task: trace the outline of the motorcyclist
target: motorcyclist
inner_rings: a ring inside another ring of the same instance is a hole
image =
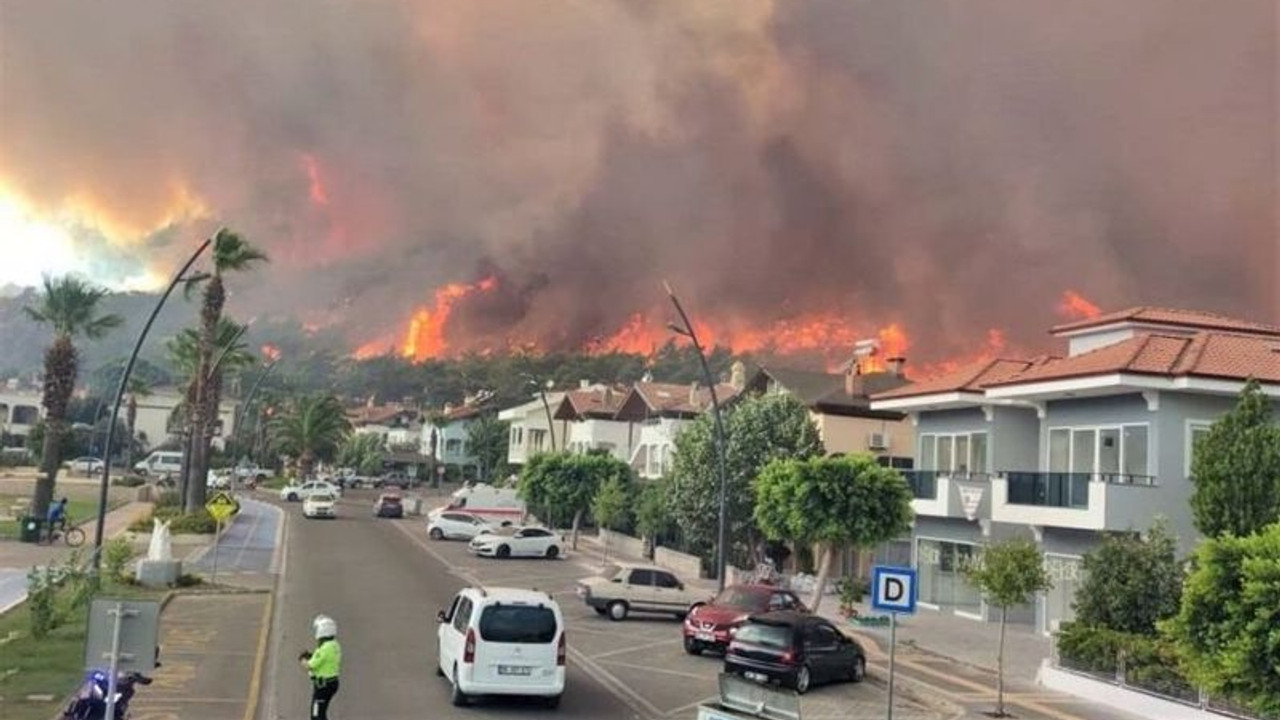
[[[109,672],[101,670],[93,670],[88,675],[84,684],[63,713],[62,720],[106,720],[107,702],[107,694],[109,690]],[[123,718],[127,716],[129,704],[136,691],[136,684],[149,685],[153,682],[151,678],[136,672],[123,672],[118,675],[116,686],[117,697],[113,714],[117,718]]]
[[[341,662],[341,648],[336,638],[337,626],[333,619],[324,615],[318,615],[313,621],[313,629],[317,645],[314,652],[308,651],[301,653],[299,660],[307,670],[312,681],[312,697],[310,715],[311,720],[328,720],[328,708],[339,688],[339,678]]]

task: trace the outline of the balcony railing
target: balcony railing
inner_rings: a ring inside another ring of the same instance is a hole
[[[937,485],[938,471],[928,470],[900,470],[912,490],[914,497],[918,499],[937,499]]]
[[[1087,508],[1089,483],[1093,475],[1089,473],[1009,472],[1005,474],[1007,482],[1007,502],[1011,504],[1066,508]]]

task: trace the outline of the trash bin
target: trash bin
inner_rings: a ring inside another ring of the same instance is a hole
[[[20,527],[19,538],[21,542],[32,543],[37,543],[40,541],[45,519],[33,516],[25,516],[20,519]]]

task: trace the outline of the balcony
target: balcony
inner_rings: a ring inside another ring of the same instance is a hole
[[[920,516],[977,519],[987,517],[990,476],[985,473],[960,472],[927,470],[902,471],[912,489],[914,498],[912,505],[916,514]]]
[[[933,500],[937,498],[937,485],[938,471],[928,470],[902,470],[901,472],[912,490],[913,498]]]
[[[1002,473],[993,479],[991,519],[1000,522],[1094,530],[1122,530],[1143,525],[1143,518],[1149,518],[1156,488],[1155,479],[1151,476],[1104,473],[1030,472],[1019,471]]]

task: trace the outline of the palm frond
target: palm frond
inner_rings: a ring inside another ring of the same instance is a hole
[[[270,261],[266,253],[256,248],[239,234],[223,228],[216,237],[213,256],[216,273],[234,272],[244,270],[256,263]]]
[[[183,279],[183,294],[185,300],[190,301],[198,288],[212,277],[211,273],[204,272],[200,272]]]
[[[93,339],[99,338],[109,330],[122,323],[122,319],[115,315],[103,315],[99,313],[99,305],[108,292],[74,275],[55,277],[47,275],[43,279],[43,287],[34,304],[24,308],[28,316],[40,323],[49,325],[56,335],[68,337],[84,336]]]

